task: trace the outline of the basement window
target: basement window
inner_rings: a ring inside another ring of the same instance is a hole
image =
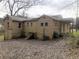
[[[21,28],[21,24],[20,22],[18,28]]]
[[[48,22],[47,23],[46,21],[45,26],[48,26]]]
[[[27,26],[29,26],[29,23],[27,23]]]
[[[41,23],[41,27],[42,26],[45,24]]]
[[[32,27],[32,22],[31,25]]]
[[[7,24],[9,29],[9,22]]]
[[[59,24],[56,22],[55,25],[56,26]]]

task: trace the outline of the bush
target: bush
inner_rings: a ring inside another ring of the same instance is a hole
[[[32,32],[31,33],[30,31],[28,35],[32,34],[30,38],[28,39],[37,39],[37,34]]]
[[[70,36],[76,38],[74,37],[79,37],[79,31],[76,32],[70,33],[69,34]]]
[[[53,38],[59,38],[59,33],[58,32],[54,32],[53,34]]]
[[[72,47],[79,48],[79,39],[77,38],[73,38],[67,41],[68,46],[69,45]]]

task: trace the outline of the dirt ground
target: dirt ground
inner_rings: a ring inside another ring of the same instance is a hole
[[[79,52],[76,48],[75,53],[74,50],[70,49],[65,43],[67,41],[63,40],[53,41],[54,40],[50,41],[45,41],[31,40],[27,40],[21,39],[19,40],[11,40],[0,42],[0,59],[79,59],[79,55],[76,53],[79,53]]]

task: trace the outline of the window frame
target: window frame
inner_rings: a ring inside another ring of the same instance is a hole
[[[32,21],[31,23],[31,27],[33,25]]]
[[[29,22],[27,22],[27,26],[29,26]]]
[[[44,23],[41,23],[42,28],[44,25]]]
[[[45,22],[45,26],[48,26],[48,22]]]
[[[7,24],[9,29],[9,22]]]
[[[21,23],[19,23],[18,28],[21,28]]]

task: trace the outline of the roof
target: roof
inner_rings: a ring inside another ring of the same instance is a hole
[[[50,16],[56,20],[62,20],[64,18],[60,15],[59,15]]]
[[[54,20],[62,22],[70,23],[72,20],[72,18],[64,18],[60,15],[49,16],[47,15],[43,15],[38,18],[32,18],[20,16],[8,16],[12,19],[10,20],[22,22],[25,21],[37,21],[42,17],[49,17],[53,19],[51,20]]]
[[[49,17],[53,19],[51,20],[53,20],[65,23],[69,23],[73,22],[73,18],[64,18],[60,15],[48,16],[49,15],[44,15],[38,18],[45,17]]]
[[[38,19],[36,18],[32,18],[20,16],[6,16],[12,19],[11,20],[20,22],[29,21],[36,21]]]
[[[23,21],[30,20],[30,18],[23,17],[15,16],[10,16],[11,19],[15,21]]]
[[[48,17],[52,19],[53,20],[57,20],[58,21],[63,19],[61,15],[57,15],[51,16],[47,15],[43,15],[40,17],[38,18],[44,17]]]
[[[71,18],[63,18],[63,21],[69,23],[73,23],[73,20],[75,19]]]

